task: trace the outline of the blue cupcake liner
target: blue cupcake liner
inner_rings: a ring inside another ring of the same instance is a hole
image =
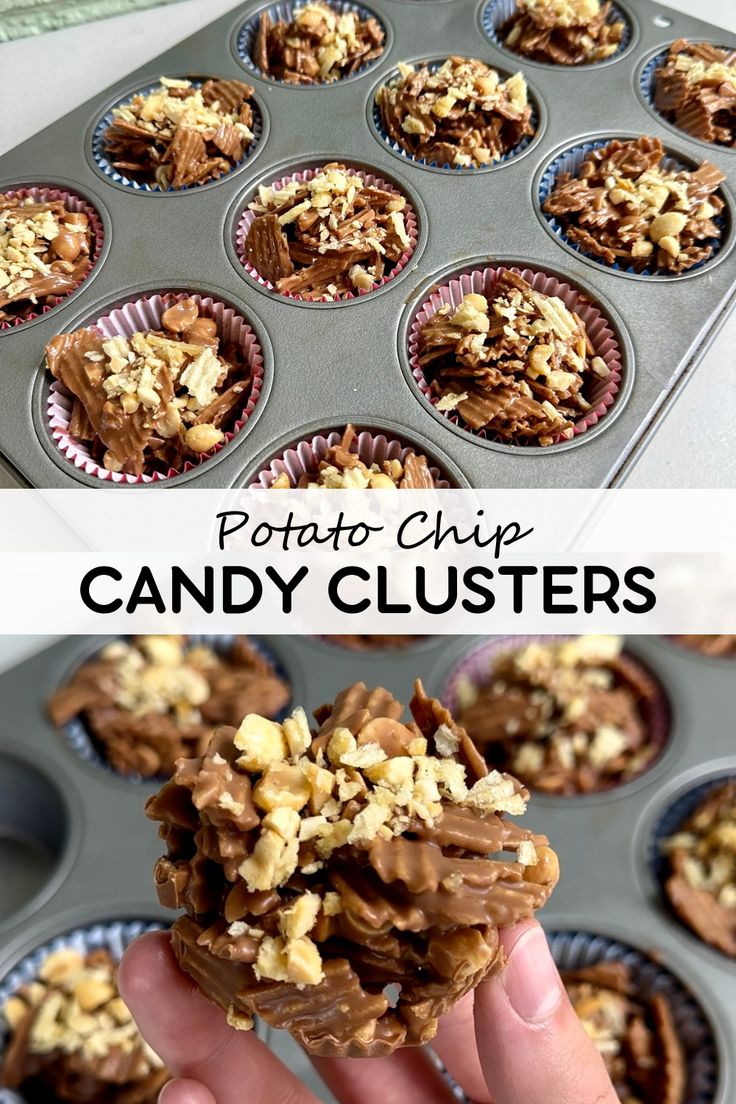
[[[329,87],[360,76],[381,62],[385,53],[388,36],[386,23],[378,13],[360,4],[345,0],[326,0],[330,8],[340,14],[351,12],[356,14],[360,20],[375,19],[381,26],[384,32],[384,50],[380,56],[361,65],[348,77],[342,77],[330,82],[319,82],[313,85],[289,82],[281,80],[263,72],[255,63],[252,54],[261,16],[266,13],[271,17],[273,23],[282,21],[291,22],[294,17],[294,13],[305,6],[308,0],[284,0],[262,8],[243,23],[236,35],[236,48],[239,59],[250,72],[264,80],[287,87],[305,90]]]
[[[116,101],[98,121],[92,135],[92,152],[96,166],[104,175],[118,184],[140,193],[167,194],[177,194],[200,190],[211,186],[227,179],[231,174],[244,165],[260,143],[263,130],[263,121],[259,105],[253,99],[249,102],[253,112],[253,123],[251,128],[254,136],[246,150],[242,159],[226,173],[216,179],[203,184],[192,184],[176,189],[172,187],[164,189],[157,185],[135,181],[127,177],[114,168],[108,160],[104,147],[104,135],[114,120],[113,109],[125,105],[136,95],[147,95],[159,87],[158,81],[130,92]],[[202,87],[204,80],[192,80],[192,86],[196,88]]]
[[[736,771],[727,771],[689,788],[671,803],[655,825],[648,846],[648,862],[657,883],[663,892],[665,882],[671,870],[668,857],[663,850],[663,842],[681,830],[683,824],[689,817],[703,802],[713,790],[718,788],[728,781],[736,780]],[[668,903],[663,893],[663,899],[668,908]]]
[[[89,764],[117,777],[136,785],[158,781],[164,781],[165,777],[145,778],[135,773],[122,774],[115,770],[99,752],[92,736],[81,718],[75,717],[60,729],[67,744],[80,758]],[[204,644],[209,646],[219,654],[223,654],[231,648],[235,639],[235,634],[193,634],[190,638],[190,645]],[[277,676],[291,686],[291,680],[280,659],[258,639],[248,636],[248,642],[259,654],[271,664]],[[288,714],[291,703],[287,704],[273,719],[280,723]],[[87,662],[95,657],[95,653],[79,663]]]
[[[485,33],[495,46],[522,59],[555,68],[575,70],[608,63],[619,57],[628,47],[632,38],[632,26],[628,13],[614,3],[611,7],[607,22],[612,23],[623,20],[624,28],[622,38],[617,50],[607,58],[596,61],[567,66],[549,62],[541,62],[528,58],[507,45],[497,32],[512,18],[516,11],[516,0],[489,0],[482,13],[481,24]]]
[[[0,1008],[23,986],[31,983],[38,975],[38,971],[48,955],[64,948],[71,948],[84,954],[101,949],[108,950],[116,961],[120,960],[128,945],[144,933],[164,929],[163,923],[132,920],[98,924],[71,930],[44,943],[25,956],[0,982]],[[0,1104],[24,1104],[23,1097],[9,1090],[0,1089]],[[8,1029],[0,1015],[0,1064],[8,1038]]]
[[[602,962],[621,962],[628,966],[634,983],[644,998],[660,994],[666,998],[670,1007],[677,1033],[684,1050],[688,1076],[687,1086],[683,1104],[712,1104],[717,1090],[719,1056],[712,1026],[697,996],[661,963],[625,943],[589,932],[549,931],[547,936],[553,958],[561,970],[580,968]]]
[[[558,155],[545,169],[539,185],[539,207],[540,213],[557,238],[573,251],[608,270],[634,275],[662,279],[677,279],[703,269],[712,264],[727,238],[729,229],[728,218],[728,205],[715,221],[721,230],[721,239],[705,239],[701,244],[711,246],[712,252],[709,258],[680,273],[670,273],[661,269],[637,269],[632,266],[623,267],[617,263],[609,265],[593,254],[586,251],[579,244],[569,240],[556,217],[544,211],[543,205],[553,190],[558,176],[566,172],[574,176],[581,165],[592,151],[605,147],[617,137],[611,136],[575,146]],[[667,171],[689,170],[693,167],[665,151],[660,167]]]
[[[656,70],[665,64],[671,46],[667,46],[649,60],[641,71],[639,78],[639,86],[640,92],[645,102],[657,118],[662,120],[680,134],[690,139],[715,150],[727,150],[733,148],[721,143],[711,142],[693,135],[679,127],[665,115],[660,112],[655,105],[656,82],[655,77]],[[730,48],[723,46],[724,50]]]
[[[532,111],[530,120],[534,133],[525,137],[513,148],[494,161],[481,166],[471,166],[453,165],[448,163],[440,164],[435,161],[415,157],[398,144],[384,129],[379,105],[375,96],[372,108],[372,121],[377,134],[395,154],[411,164],[454,174],[466,174],[493,169],[511,161],[525,151],[539,136],[540,114],[530,87],[529,100]],[[399,78],[399,71],[396,67],[388,73],[381,85],[389,85]],[[448,58],[426,62],[428,69],[433,72],[440,68]],[[508,75],[502,70],[497,70],[504,81]],[[421,65],[421,62],[414,62],[415,67]]]

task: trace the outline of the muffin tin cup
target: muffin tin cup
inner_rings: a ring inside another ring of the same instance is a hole
[[[636,79],[636,86],[642,100],[647,108],[659,123],[666,126],[678,135],[698,144],[702,148],[707,151],[733,153],[736,148],[720,143],[712,143],[679,127],[659,111],[655,104],[656,82],[656,70],[665,64],[671,44],[664,48],[660,49],[643,64]],[[711,42],[710,44],[722,49],[733,49],[718,42]]]
[[[253,488],[269,488],[278,477],[285,472],[294,486],[302,475],[316,473],[319,464],[324,458],[328,449],[338,444],[342,437],[342,431],[334,430],[325,434],[319,434],[300,441],[286,449],[263,466],[249,485]],[[357,434],[357,453],[362,461],[369,467],[374,463],[381,465],[385,460],[398,459],[403,461],[409,451],[421,452],[421,448],[404,444],[400,439],[364,430]],[[438,489],[447,489],[454,485],[428,456],[431,473]]]
[[[66,459],[86,474],[116,485],[141,485],[172,479],[205,463],[219,452],[241,432],[253,412],[261,392],[264,377],[263,354],[256,335],[244,317],[231,307],[208,296],[184,292],[163,292],[128,302],[99,318],[92,326],[108,339],[117,335],[128,337],[138,330],[160,330],[162,315],[168,307],[186,298],[195,299],[203,315],[217,321],[219,335],[227,343],[232,342],[239,345],[252,376],[251,388],[244,408],[232,430],[225,433],[225,439],[196,462],[186,461],[181,471],[172,468],[164,475],[159,473],[136,475],[108,471],[91,457],[87,446],[70,436],[69,425],[73,404],[73,397],[60,380],[54,380],[48,390],[46,401],[46,417],[49,433]]]
[[[665,883],[670,873],[670,862],[663,848],[665,840],[682,830],[684,823],[708,797],[716,789],[727,783],[736,781],[736,770],[724,770],[703,779],[693,781],[670,800],[653,825],[648,844],[648,862],[650,871],[659,892],[662,907],[683,932],[717,957],[723,965],[729,963],[736,969],[736,961],[732,960],[719,949],[707,942],[678,916],[670,902],[665,890]]]
[[[593,151],[604,147],[617,138],[625,141],[630,139],[624,136],[612,135],[582,143],[558,154],[544,169],[539,180],[538,193],[538,212],[543,223],[551,234],[568,250],[601,268],[625,276],[666,281],[678,280],[699,274],[714,264],[720,253],[730,247],[732,213],[729,196],[722,187],[721,191],[726,205],[720,217],[714,221],[721,229],[721,239],[708,239],[703,243],[712,245],[711,257],[680,273],[671,273],[658,269],[637,269],[632,266],[622,268],[618,263],[611,265],[569,240],[556,217],[545,212],[542,206],[554,189],[558,177],[565,172],[575,176],[583,163]],[[677,172],[695,167],[693,162],[688,162],[666,150],[660,166],[666,171]]]
[[[532,108],[531,121],[533,133],[525,137],[515,146],[495,161],[481,166],[468,166],[443,164],[416,157],[392,138],[384,128],[377,96],[380,87],[391,84],[399,78],[400,74],[397,66],[385,74],[374,88],[368,102],[368,120],[377,139],[395,155],[407,163],[436,172],[470,176],[499,169],[509,164],[531,150],[541,138],[546,127],[546,112],[542,102],[532,86],[527,82],[529,102]],[[433,72],[449,59],[447,55],[437,57],[415,59],[405,62],[417,68],[425,64]],[[484,58],[480,58],[497,71],[503,81],[509,78],[516,70],[499,67]]]
[[[414,381],[423,397],[435,408],[438,400],[433,394],[419,359],[422,326],[442,307],[448,305],[455,311],[466,294],[473,293],[493,299],[498,276],[506,270],[521,275],[537,292],[560,298],[568,309],[575,312],[585,325],[596,355],[602,358],[609,369],[609,376],[595,384],[588,396],[591,408],[574,426],[574,437],[579,437],[604,419],[615,403],[623,384],[624,372],[621,347],[612,327],[602,310],[582,292],[547,272],[508,265],[474,269],[454,277],[439,287],[434,288],[428,298],[421,303],[410,324],[408,339],[409,362]],[[474,437],[494,442],[498,439],[485,429],[474,430],[466,426],[457,411],[441,412],[448,421]],[[520,452],[543,447],[532,444],[509,446]],[[569,439],[560,437],[551,445],[543,448],[546,453]]]
[[[0,1009],[23,986],[29,984],[37,977],[39,969],[47,956],[63,949],[72,949],[84,955],[99,950],[107,950],[117,963],[129,945],[143,933],[162,929],[164,924],[136,919],[92,924],[85,927],[79,927],[45,941],[26,954],[0,980]],[[0,1089],[0,1104],[26,1104],[22,1094]],[[10,1033],[0,1014],[0,1066]]]
[[[628,966],[636,989],[645,999],[661,994],[669,1004],[677,1034],[684,1051],[688,1072],[688,1081],[683,1104],[712,1104],[715,1098],[719,1069],[719,1055],[714,1028],[697,994],[689,990],[667,966],[666,962],[646,954],[631,945],[589,932],[551,930],[546,934],[554,960],[561,970],[587,967],[602,962],[619,962]]]
[[[113,110],[127,104],[136,95],[147,95],[159,87],[159,80],[132,89],[112,102],[94,125],[89,141],[92,163],[104,178],[135,193],[165,196],[195,193],[229,179],[236,172],[240,171],[260,148],[266,135],[267,130],[263,108],[253,96],[249,102],[253,112],[252,139],[239,162],[231,166],[230,170],[217,178],[204,183],[187,185],[181,188],[163,188],[156,184],[140,182],[126,176],[114,167],[108,159],[104,146],[105,133],[114,120]],[[209,76],[197,79],[187,74],[163,73],[168,77],[174,76],[178,79],[191,79],[195,88],[200,87]],[[211,79],[230,79],[216,77]]]
[[[64,741],[73,753],[86,763],[128,783],[135,785],[160,784],[166,777],[144,778],[134,773],[124,774],[117,771],[105,758],[97,746],[84,720],[78,716],[59,728]],[[248,641],[261,658],[266,659],[272,666],[276,675],[291,685],[289,674],[278,655],[257,638],[249,636]],[[190,638],[191,645],[207,645],[220,655],[227,653],[236,638],[232,635],[193,634]],[[100,649],[79,659],[65,677],[68,681],[80,666],[98,657]],[[288,714],[292,704],[289,703],[273,718],[280,723]],[[107,645],[114,641],[106,641]]]
[[[26,754],[24,748],[0,746],[0,892],[0,930],[18,921],[42,904],[64,880],[75,859],[79,844],[79,819],[64,790],[42,760]]]
[[[273,284],[261,275],[246,258],[245,247],[247,236],[256,214],[246,207],[238,221],[235,238],[237,256],[246,273],[262,287],[285,298],[301,302],[339,303],[359,299],[388,284],[405,268],[415,252],[419,235],[419,228],[417,216],[407,196],[396,186],[377,175],[361,170],[349,168],[349,174],[359,177],[365,184],[403,197],[406,201],[404,212],[406,232],[411,244],[393,266],[390,272],[365,291],[360,291],[335,299],[325,296],[318,299],[308,299],[296,293],[278,291]],[[292,181],[305,182],[314,178],[325,165],[315,167],[285,175],[268,185],[278,191]]]
[[[496,47],[519,59],[519,63],[526,65],[531,64],[564,71],[579,71],[609,64],[619,59],[635,41],[635,27],[631,14],[619,3],[612,4],[607,23],[613,23],[619,21],[624,21],[624,30],[621,41],[615,53],[609,57],[596,61],[567,66],[551,62],[544,62],[530,58],[507,45],[499,32],[516,12],[517,7],[516,0],[488,0],[481,12],[481,26],[485,34]]]
[[[443,702],[453,715],[459,712],[463,684],[480,689],[488,685],[491,679],[493,661],[504,652],[512,651],[532,643],[558,643],[574,638],[563,635],[542,635],[538,636],[510,636],[490,638],[461,657],[448,673],[441,694]],[[534,797],[545,796],[552,800],[570,801],[580,798],[596,799],[619,791],[649,776],[660,764],[667,748],[671,732],[671,709],[665,692],[656,675],[637,658],[626,652],[628,660],[636,662],[642,672],[657,682],[658,694],[655,700],[641,713],[648,732],[649,742],[657,750],[654,756],[641,772],[619,783],[611,784],[589,794],[564,795],[536,793]]]
[[[92,236],[88,270],[74,285],[71,289],[62,295],[53,297],[53,302],[12,321],[0,321],[0,332],[15,328],[43,316],[61,304],[80,287],[91,274],[101,255],[105,238],[102,219],[90,202],[77,193],[59,188],[47,186],[22,187],[3,190],[1,194],[6,197],[25,199],[29,198],[40,203],[55,201],[62,201],[69,212],[86,214],[89,220]]]
[[[282,87],[308,91],[328,88],[358,78],[382,62],[392,45],[393,35],[389,24],[384,16],[361,4],[354,3],[349,0],[329,0],[329,6],[341,14],[355,13],[362,22],[374,18],[381,26],[384,32],[384,49],[378,57],[360,66],[347,77],[340,77],[330,82],[321,81],[315,84],[305,84],[281,80],[261,70],[253,58],[252,54],[262,15],[269,14],[273,24],[281,21],[292,22],[295,13],[306,5],[307,0],[282,0],[282,2],[268,5],[259,9],[237,29],[234,39],[234,46],[237,59],[246,69],[249,75]]]

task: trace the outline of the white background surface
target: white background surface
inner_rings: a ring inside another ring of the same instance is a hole
[[[0,153],[5,152],[137,67],[237,5],[230,0],[185,0],[175,5],[123,16],[0,45],[0,83],[5,90],[22,90],[22,95],[0,96]],[[723,457],[736,452],[736,434],[733,429],[736,406],[736,314],[732,315],[691,382],[664,422],[629,479],[628,487],[721,487],[729,485],[730,479]],[[670,0],[669,6],[736,32],[736,0]],[[690,289],[681,284],[676,293],[689,295]],[[8,484],[0,469],[0,487]]]

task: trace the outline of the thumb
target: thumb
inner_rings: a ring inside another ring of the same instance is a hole
[[[550,952],[544,932],[537,922],[529,921],[505,933],[503,940],[508,962],[503,970],[480,986],[475,995],[475,1022],[478,1050],[484,1075],[495,1104],[618,1104],[618,1099],[599,1053],[584,1031],[571,1005]]]

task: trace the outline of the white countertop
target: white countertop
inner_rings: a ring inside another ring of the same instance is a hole
[[[5,152],[138,66],[237,5],[230,0],[185,0],[175,5],[135,13],[0,45],[0,73],[5,89],[22,89],[22,96],[0,97],[0,153]],[[731,485],[723,465],[724,454],[736,455],[736,434],[733,429],[733,412],[736,408],[736,314],[732,315],[696,373],[696,380],[671,410],[628,481],[629,487],[719,487]],[[736,5],[733,0],[670,0],[669,6],[736,32]],[[677,294],[688,294],[690,289],[682,284]],[[8,484],[0,469],[0,487]],[[42,73],[42,81],[28,78]]]

